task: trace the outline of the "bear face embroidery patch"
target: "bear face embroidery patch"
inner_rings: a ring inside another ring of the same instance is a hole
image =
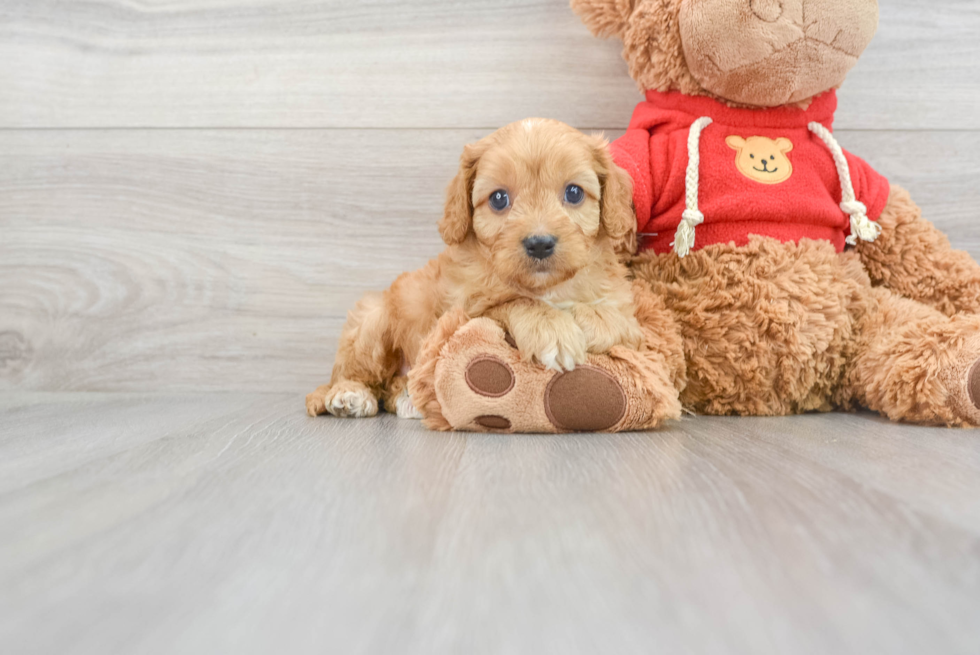
[[[766,137],[755,136],[747,139],[735,135],[727,137],[726,142],[732,149],[736,150],[736,167],[745,176],[754,181],[766,184],[779,184],[789,179],[793,171],[792,165],[786,154],[793,150],[793,144],[788,138],[780,138],[773,140]]]

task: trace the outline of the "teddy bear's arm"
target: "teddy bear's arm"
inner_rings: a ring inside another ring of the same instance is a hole
[[[948,315],[960,313],[980,313],[980,266],[966,252],[953,249],[947,237],[930,222],[922,218],[920,210],[903,188],[892,185],[886,206],[877,222],[882,227],[880,236],[873,242],[859,241],[856,249],[873,283],[890,289],[904,296],[931,306]]]

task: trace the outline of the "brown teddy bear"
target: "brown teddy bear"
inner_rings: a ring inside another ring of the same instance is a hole
[[[891,185],[865,162],[841,149],[831,131],[839,86],[877,30],[877,0],[572,0],[572,7],[595,35],[621,37],[630,72],[647,99],[636,108],[627,133],[612,144],[614,160],[632,176],[640,244],[631,262],[638,316],[647,338],[642,350],[590,355],[587,364],[559,374],[520,359],[501,328],[487,319],[468,320],[459,313],[447,315],[429,340],[410,377],[413,399],[431,428],[524,431],[621,430],[651,427],[679,415],[681,406],[703,414],[772,415],[868,407],[894,420],[952,426],[980,426],[980,267],[923,218],[905,190]]]

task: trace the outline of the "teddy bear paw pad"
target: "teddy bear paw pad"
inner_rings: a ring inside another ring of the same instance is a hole
[[[505,363],[496,357],[485,355],[475,359],[466,367],[465,378],[467,384],[472,391],[482,396],[493,398],[498,398],[506,395],[513,389],[515,382],[515,377],[511,368]]]
[[[627,411],[627,398],[620,384],[608,373],[600,368],[589,366],[579,366],[572,370],[555,375],[545,389],[545,411],[550,422],[558,429],[564,431],[601,431],[611,429],[622,421]]]
[[[503,416],[493,415],[483,415],[475,418],[474,422],[478,425],[485,428],[493,430],[507,430],[511,429],[512,425],[511,421]]]
[[[980,358],[970,367],[967,378],[967,389],[970,400],[975,407],[980,409]]]

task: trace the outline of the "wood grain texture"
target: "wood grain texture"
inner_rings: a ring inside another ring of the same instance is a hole
[[[980,442],[962,431],[891,425],[871,415],[811,415],[784,419],[688,418],[661,432],[617,435],[529,436],[440,434],[392,417],[361,421],[305,417],[300,395],[200,394],[191,396],[11,393],[0,397],[0,651],[14,653],[425,653],[826,653],[977,653],[980,638]]]
[[[347,312],[366,290],[385,288],[401,272],[417,268],[443,248],[435,227],[442,210],[443,188],[454,174],[462,145],[484,134],[475,130],[152,130],[0,131],[0,241],[0,388],[101,391],[248,390],[309,390],[327,378],[337,337]],[[980,198],[980,133],[840,132],[840,141],[894,180],[908,187],[927,213],[961,247],[980,256],[980,236],[975,227]]]
[[[586,127],[624,128],[639,94],[628,77],[618,42],[594,40],[562,0],[459,2],[448,0],[379,0],[369,3],[250,0],[62,2],[58,0],[0,1],[0,127],[494,127],[529,116],[548,116]],[[880,32],[844,87],[838,127],[854,129],[980,129],[980,73],[979,4],[973,0],[890,0],[881,3]]]

